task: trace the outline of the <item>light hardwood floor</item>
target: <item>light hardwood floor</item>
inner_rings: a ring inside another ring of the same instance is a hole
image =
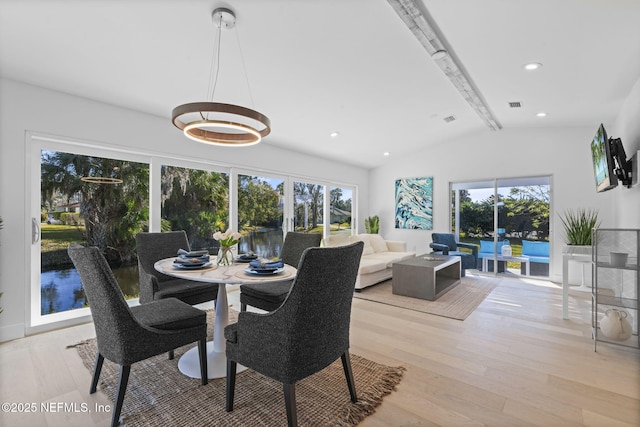
[[[558,285],[544,281],[503,278],[498,288],[464,321],[448,319],[354,298],[351,331],[352,352],[381,363],[408,368],[397,391],[386,397],[377,412],[362,422],[361,427],[396,426],[603,426],[640,426],[640,350],[605,344],[598,344],[598,352],[594,352],[590,326],[590,294],[572,291],[570,295],[570,320],[561,319],[561,291]],[[111,405],[101,393],[88,395],[90,373],[84,368],[76,351],[65,347],[94,335],[93,325],[87,324],[0,344],[1,402],[26,403],[57,402],[87,406],[91,412],[71,413],[62,408],[58,413],[0,413],[0,426],[108,426],[110,414],[97,412],[94,405]],[[229,300],[234,308],[239,308],[237,288],[229,291]],[[213,425],[225,425],[212,420]]]

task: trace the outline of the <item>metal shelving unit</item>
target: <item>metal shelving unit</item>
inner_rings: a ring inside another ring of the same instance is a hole
[[[640,338],[639,334],[640,326],[640,262],[639,252],[640,244],[640,229],[609,229],[600,228],[592,230],[592,258],[593,270],[592,305],[592,334],[594,341],[594,351],[597,351],[597,342],[603,342],[635,348],[640,348]],[[627,313],[627,319],[631,325],[633,332],[631,338],[625,341],[619,341],[606,337],[600,329],[600,322],[608,309],[616,309]],[[627,255],[626,263],[622,264],[612,262],[612,253],[622,253]]]

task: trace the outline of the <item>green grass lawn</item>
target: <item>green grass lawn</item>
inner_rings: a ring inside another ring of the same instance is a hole
[[[83,235],[84,227],[65,225],[56,225],[43,223],[41,226],[41,251],[46,252],[58,250],[66,250],[70,243],[83,243],[84,239]]]

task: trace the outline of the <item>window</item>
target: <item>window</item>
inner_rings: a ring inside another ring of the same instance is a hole
[[[161,231],[184,230],[188,237],[191,249],[196,250],[206,249],[215,254],[219,245],[212,237],[215,231],[225,231],[229,226],[229,175],[225,173],[193,168],[163,165],[161,169]]]
[[[135,233],[143,230],[148,220],[149,167],[147,163],[136,161],[135,156],[125,156],[87,148],[78,149],[74,147],[36,139],[33,147],[32,170],[39,175],[37,180],[31,179],[34,240],[32,247],[31,303],[30,316],[34,325],[86,315],[88,303],[78,275],[67,253],[68,246],[74,243],[93,246],[100,248],[111,267],[126,298],[137,298],[139,293],[137,263],[135,252]],[[98,182],[100,178],[109,178],[108,183]]]
[[[329,220],[330,226],[330,230],[329,234],[351,234],[352,230],[352,192],[349,188],[334,187],[330,187],[329,193],[330,195],[330,216]]]
[[[238,174],[238,230],[242,235],[238,248],[240,253],[252,251],[266,258],[279,257],[283,241],[284,203],[284,179],[269,177]]]
[[[542,177],[514,178],[504,178],[487,181],[466,182],[452,184],[451,200],[452,206],[452,231],[464,242],[478,244],[482,241],[503,242],[508,239],[514,257],[522,253],[522,240],[549,241],[550,185],[550,176]],[[508,262],[505,266],[502,262],[497,265],[501,273],[506,268],[513,272],[521,266],[516,262]]]
[[[293,209],[294,230],[299,232],[314,233],[323,233],[324,228],[323,215],[324,194],[325,188],[323,185],[298,181],[293,181],[293,188],[294,192]]]
[[[239,252],[254,251],[268,257],[280,255],[284,232],[292,230],[317,233],[351,233],[356,188],[329,182],[320,183],[289,176],[244,170],[240,173],[234,168],[188,159],[171,159],[123,148],[101,147],[91,143],[57,138],[29,133],[30,165],[26,173],[30,188],[33,241],[30,257],[31,275],[30,328],[55,322],[78,323],[76,319],[90,314],[80,281],[66,252],[69,243],[77,243],[98,246],[105,254],[126,297],[134,305],[139,294],[135,235],[142,231],[186,230],[192,249],[207,249],[212,253],[217,252],[218,242],[212,238],[215,231],[232,228],[242,232]],[[80,180],[94,175],[122,180],[119,184],[102,184]]]

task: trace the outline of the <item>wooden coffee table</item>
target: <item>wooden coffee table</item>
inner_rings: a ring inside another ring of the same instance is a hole
[[[393,264],[393,269],[392,290],[393,294],[406,296],[434,301],[439,297],[460,283],[461,273],[461,266],[460,257],[426,254],[398,262]]]

